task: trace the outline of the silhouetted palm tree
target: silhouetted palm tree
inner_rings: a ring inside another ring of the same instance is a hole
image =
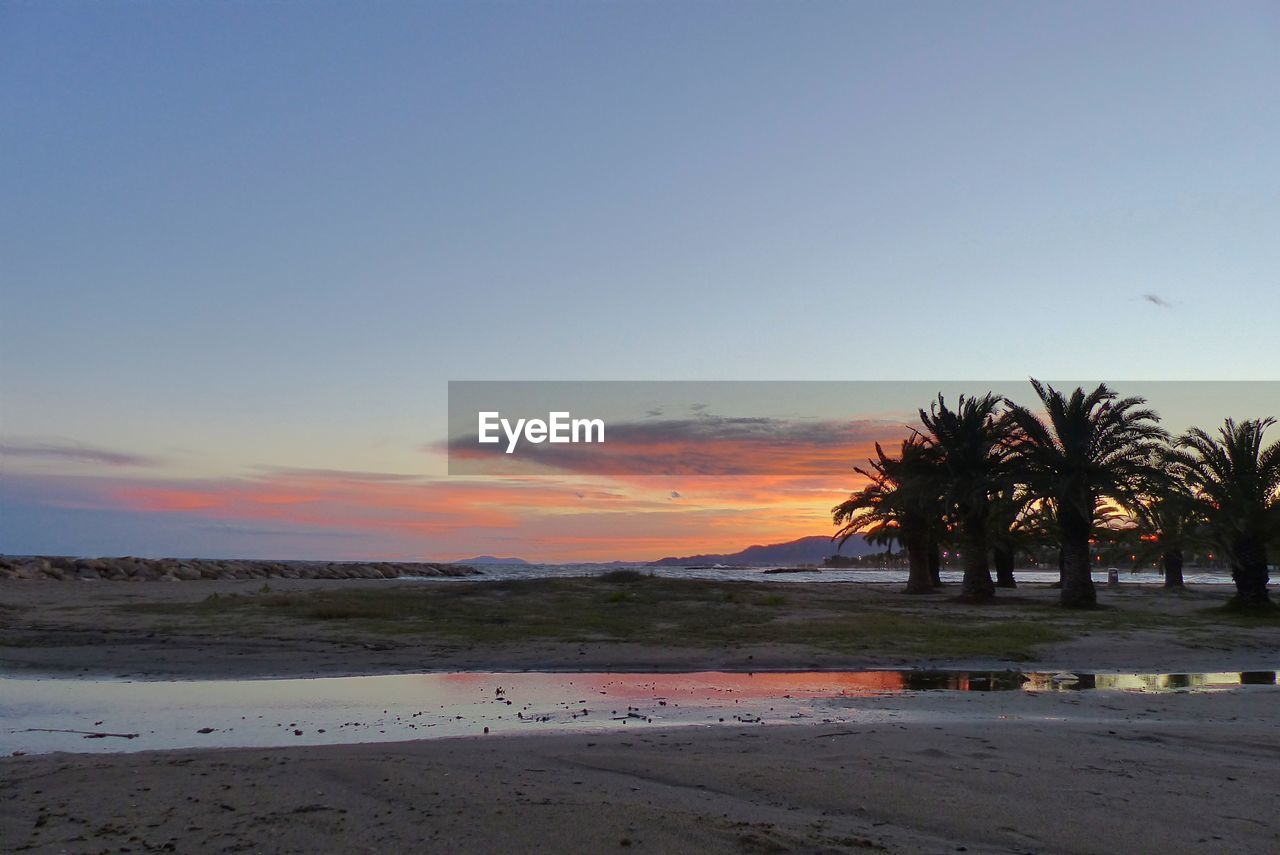
[[[832,509],[834,523],[841,527],[833,539],[839,538],[841,545],[857,533],[871,542],[886,543],[894,539],[901,543],[908,556],[909,574],[906,593],[930,593],[934,586],[930,557],[938,513],[937,460],[918,436],[902,441],[900,456],[889,457],[880,445],[876,443],[876,459],[869,461],[870,469],[858,467],[855,471],[871,480],[869,484]]]
[[[1185,550],[1195,541],[1204,522],[1204,517],[1201,506],[1182,474],[1179,455],[1169,453],[1165,458],[1167,480],[1142,500],[1137,517],[1139,536],[1144,545],[1155,551],[1160,559],[1166,588],[1184,588],[1183,570]]]
[[[994,595],[994,585],[990,573],[988,555],[988,536],[993,498],[1012,486],[1008,464],[1009,451],[1006,443],[1009,435],[1009,425],[1001,410],[1001,399],[990,393],[980,398],[960,396],[955,410],[948,409],[941,394],[928,412],[919,411],[925,442],[936,454],[941,467],[943,509],[954,520],[964,572],[961,597],[971,601],[990,600]]]
[[[1280,535],[1280,441],[1263,449],[1263,435],[1275,420],[1269,418],[1239,422],[1227,419],[1216,438],[1195,427],[1177,442],[1182,454],[1178,469],[1198,499],[1206,519],[1208,533],[1229,558],[1237,591],[1236,600],[1240,605],[1269,604],[1268,583],[1267,542]]]
[[[1032,538],[1026,526],[1030,495],[1023,490],[1012,488],[1002,491],[994,497],[991,510],[989,539],[992,553],[992,562],[996,575],[996,587],[1017,588],[1014,570],[1017,551],[1029,545]]]
[[[935,518],[928,555],[928,564],[930,576],[934,588],[941,588],[944,584],[941,579],[942,555],[942,549],[943,541],[949,533],[944,518]]]
[[[1019,526],[1027,543],[1039,548],[1052,548],[1057,554],[1057,565],[1060,572],[1062,568],[1060,531],[1053,506],[1048,502],[1036,497],[1028,506]]]
[[[1137,505],[1140,496],[1162,480],[1162,469],[1157,461],[1167,435],[1159,426],[1156,412],[1142,407],[1146,400],[1136,397],[1121,399],[1103,383],[1088,395],[1079,387],[1068,397],[1032,378],[1032,384],[1047,411],[1045,421],[1026,408],[1009,401],[1009,416],[1017,426],[1015,443],[1020,479],[1030,491],[1052,503],[1061,538],[1062,579],[1061,604],[1071,607],[1091,607],[1097,603],[1091,576],[1089,544],[1104,499],[1131,509]]]

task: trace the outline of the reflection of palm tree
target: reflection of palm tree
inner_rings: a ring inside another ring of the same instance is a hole
[[[1237,590],[1236,602],[1245,605],[1269,603],[1268,590],[1267,542],[1280,534],[1280,441],[1263,449],[1262,442],[1264,431],[1275,422],[1271,418],[1238,422],[1227,419],[1216,438],[1196,427],[1179,439],[1180,459],[1177,469],[1198,497],[1207,522],[1207,532],[1228,556]]]
[[[833,521],[841,527],[833,539],[838,538],[841,545],[856,534],[861,534],[869,542],[887,544],[896,539],[901,543],[908,556],[909,574],[906,593],[929,593],[934,586],[930,568],[930,556],[938,512],[937,489],[937,461],[917,435],[902,442],[900,456],[889,457],[880,445],[876,444],[876,459],[869,461],[870,469],[856,468],[858,473],[870,479],[869,484],[832,509]]]
[[[1051,502],[1060,533],[1062,553],[1062,605],[1087,608],[1096,604],[1096,592],[1092,583],[1089,546],[1104,498],[1127,508],[1136,507],[1139,496],[1161,480],[1162,472],[1156,458],[1167,435],[1158,425],[1158,416],[1153,410],[1142,408],[1145,399],[1134,397],[1120,399],[1104,383],[1088,394],[1078,387],[1070,397],[1033,379],[1032,384],[1046,409],[1046,421],[1011,401],[1009,415],[1017,426],[1016,447],[1020,480],[1034,493]]]
[[[960,396],[955,410],[948,409],[941,394],[928,412],[919,411],[925,442],[937,456],[941,469],[943,504],[955,523],[960,542],[964,575],[961,596],[969,600],[988,600],[994,596],[994,586],[990,574],[988,556],[988,532],[993,497],[1010,486],[1008,466],[1008,423],[1000,411],[1001,399],[989,393],[981,398]]]

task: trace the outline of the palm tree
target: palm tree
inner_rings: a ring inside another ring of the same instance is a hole
[[[930,577],[934,588],[942,588],[944,584],[941,578],[942,556],[942,543],[948,532],[945,522],[940,513],[934,517],[934,526],[931,532],[930,546],[928,553],[928,565]]]
[[[1198,530],[1204,521],[1201,505],[1186,482],[1185,478],[1180,476],[1179,455],[1172,453],[1165,456],[1167,481],[1141,502],[1137,519],[1141,542],[1155,550],[1159,555],[1164,576],[1164,588],[1184,588],[1183,570],[1185,550],[1196,541]]]
[[[1015,447],[1020,479],[1032,493],[1047,500],[1052,506],[1061,538],[1061,604],[1070,607],[1093,607],[1096,603],[1096,592],[1092,583],[1089,544],[1105,500],[1129,509],[1135,508],[1141,495],[1162,481],[1163,471],[1157,460],[1168,434],[1158,425],[1159,417],[1140,397],[1121,398],[1103,383],[1087,394],[1079,387],[1068,397],[1032,378],[1031,383],[1046,409],[1045,421],[1026,408],[1009,401],[1009,416],[1016,425]]]
[[[833,522],[841,527],[832,540],[839,538],[841,546],[854,534],[861,534],[868,542],[887,543],[895,539],[901,543],[908,556],[909,574],[906,593],[930,593],[934,587],[930,558],[937,514],[937,467],[935,458],[919,437],[914,435],[902,442],[900,456],[889,457],[878,442],[875,447],[876,459],[869,461],[870,469],[856,468],[856,472],[870,479],[869,484],[832,509]]]
[[[1057,562],[1060,574],[1062,566],[1062,556],[1060,532],[1053,506],[1048,502],[1038,497],[1032,497],[1018,526],[1026,544],[1039,550],[1051,548],[1057,553]]]
[[[1268,418],[1239,422],[1227,419],[1216,438],[1200,429],[1193,429],[1180,438],[1178,446],[1183,452],[1177,468],[1197,497],[1207,523],[1207,532],[1229,558],[1237,591],[1237,605],[1269,604],[1268,584],[1267,543],[1280,533],[1280,441],[1263,449],[1263,434],[1276,420]]]
[[[1026,525],[1028,521],[1027,514],[1030,497],[1024,490],[1007,489],[996,495],[992,502],[990,539],[992,554],[992,561],[996,574],[996,587],[1017,588],[1014,573],[1015,561],[1018,550],[1026,546],[1030,538]]]
[[[941,468],[943,507],[954,522],[959,541],[964,574],[960,598],[971,601],[992,600],[995,592],[988,561],[988,535],[993,498],[1010,487],[1007,440],[1009,436],[1008,422],[1001,412],[1001,399],[989,393],[981,398],[960,396],[955,410],[948,409],[941,394],[927,413],[922,408],[919,413],[925,443],[935,453]]]

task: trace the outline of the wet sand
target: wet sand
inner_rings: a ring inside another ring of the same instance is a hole
[[[612,734],[471,738],[381,745],[157,752],[108,756],[58,755],[0,760],[0,848],[11,852],[228,851],[299,852],[809,852],[1274,852],[1280,844],[1274,806],[1274,769],[1280,742],[1272,717],[1279,697],[1264,689],[1212,695],[961,695],[859,700],[926,719],[887,724],[655,729]]]

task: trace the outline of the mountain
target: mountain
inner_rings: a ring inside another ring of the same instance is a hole
[[[497,557],[488,555],[484,555],[469,559],[453,562],[454,563],[465,565],[527,565],[531,562],[529,562],[517,557]]]
[[[836,546],[827,535],[816,535],[784,543],[767,545],[754,545],[735,553],[727,554],[709,554],[680,557],[667,557],[653,563],[662,566],[681,566],[711,564],[738,565],[776,565],[818,563],[837,552]],[[881,550],[859,539],[850,539],[838,552],[843,555],[856,556],[870,554]]]

